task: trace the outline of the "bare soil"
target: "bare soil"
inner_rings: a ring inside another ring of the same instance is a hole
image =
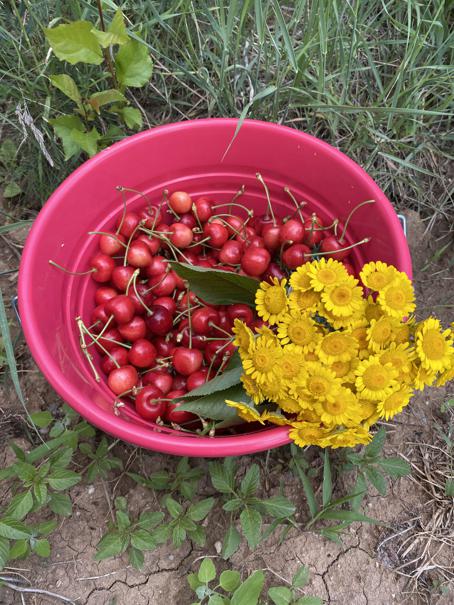
[[[452,387],[417,394],[409,408],[389,427],[386,454],[403,454],[414,466],[413,475],[394,482],[386,499],[372,491],[366,499],[365,512],[387,524],[379,526],[354,524],[346,533],[340,546],[310,532],[290,532],[283,544],[279,544],[278,533],[252,552],[243,544],[230,563],[245,576],[253,569],[267,569],[271,584],[285,584],[300,564],[305,563],[311,569],[311,581],[303,593],[321,596],[325,603],[345,605],[378,605],[430,603],[444,605],[453,602],[453,586],[446,580],[452,578],[454,553],[450,546],[454,538],[453,527],[448,525],[452,501],[444,504],[434,493],[433,483],[424,481],[432,450],[442,445],[440,431],[447,431],[449,416],[441,411],[441,405],[454,395]],[[63,520],[50,538],[52,553],[48,560],[32,556],[17,564],[16,571],[28,579],[31,587],[64,595],[79,605],[188,605],[197,599],[187,586],[186,575],[197,567],[202,556],[218,557],[216,547],[225,533],[226,519],[219,504],[207,519],[208,542],[203,550],[186,543],[179,551],[167,545],[146,555],[143,572],[134,571],[123,557],[100,562],[93,561],[96,544],[104,532],[111,513],[110,504],[113,495],[127,494],[131,510],[136,513],[146,504],[150,505],[154,496],[125,477],[117,476],[108,481],[77,485],[70,491],[75,514]],[[449,252],[441,258],[432,258],[448,241],[449,232],[425,233],[425,225],[415,212],[407,212],[408,234],[414,265],[415,282],[420,310],[425,315],[433,312],[447,324],[451,314],[454,275],[449,265]],[[30,412],[40,409],[57,410],[61,401],[42,376],[32,360],[11,312],[11,321],[22,385]],[[0,468],[13,459],[7,444],[13,437],[25,447],[29,446],[24,428],[23,411],[8,381],[2,380],[0,384]],[[280,478],[284,481],[288,495],[297,503],[302,516],[306,515],[306,507],[299,483],[290,472],[276,472],[286,453],[285,448],[270,453],[242,459],[241,464],[247,466],[253,458],[265,471],[264,495],[277,493]],[[139,456],[141,467],[150,471],[176,465],[177,459],[150,452],[137,452],[133,447],[123,444],[115,447],[114,453],[129,465]],[[1,240],[0,272],[16,268],[26,232],[16,232]],[[0,587],[0,603],[41,605],[60,602],[55,598],[32,592],[21,594]],[[0,284],[7,303],[15,291],[17,274],[0,277]],[[217,557],[215,561],[219,571],[227,564]],[[209,483],[202,483],[202,493],[210,493]]]

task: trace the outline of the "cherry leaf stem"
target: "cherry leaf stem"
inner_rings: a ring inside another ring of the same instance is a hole
[[[263,178],[261,174],[257,172],[256,177],[258,180],[262,185],[265,191],[265,195],[266,195],[268,207],[271,217],[272,217],[273,225],[276,226],[276,220],[273,209],[270,197],[269,189]]]
[[[304,218],[302,215],[301,211],[301,207],[305,205],[307,203],[305,202],[298,203],[294,195],[288,187],[284,187],[284,191],[290,198],[295,205],[296,207],[296,213],[298,213],[300,219],[303,224],[304,224]]]
[[[339,252],[342,252],[347,251],[357,246],[370,242],[372,238],[371,237],[367,237],[360,241],[350,245],[346,247],[335,250],[332,250],[324,252],[313,252],[308,254],[304,254],[305,257],[326,256],[326,255],[335,254]]]
[[[350,221],[354,213],[360,208],[368,204],[372,204],[376,201],[372,199],[373,200],[367,200],[363,202],[362,202],[353,208],[350,212],[344,224],[342,232],[339,238],[339,243],[343,243],[347,228]]]

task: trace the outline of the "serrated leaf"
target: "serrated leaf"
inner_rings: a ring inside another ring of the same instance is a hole
[[[405,476],[411,474],[411,468],[410,464],[406,461],[399,457],[389,457],[391,458],[379,459],[378,463],[385,472],[392,477],[400,477]]]
[[[198,578],[202,583],[207,584],[211,581],[216,578],[216,570],[214,564],[210,558],[203,559],[198,571]]]
[[[190,530],[189,529],[188,534],[191,540],[197,545],[201,547],[205,545],[206,539],[206,533],[204,527],[200,526],[196,526],[195,529]]]
[[[156,541],[152,534],[144,529],[139,529],[134,531],[131,535],[131,544],[136,548],[140,550],[154,550],[157,546]]]
[[[65,468],[71,463],[74,452],[73,448],[67,447],[63,447],[65,448],[61,448],[54,453],[50,459],[52,468]]]
[[[36,540],[32,548],[33,551],[41,557],[48,557],[50,554],[50,545],[47,539],[38,539],[40,540]]]
[[[8,539],[3,537],[0,537],[0,571],[4,568],[10,557],[10,544]]]
[[[186,531],[178,522],[174,527],[172,533],[172,541],[175,547],[178,548],[182,545],[186,538]]]
[[[39,507],[43,506],[46,502],[48,494],[48,490],[46,484],[41,481],[38,483],[34,483],[33,488],[33,494],[36,501],[37,506]]]
[[[126,102],[127,100],[125,96],[121,92],[116,89],[109,89],[104,91],[98,92],[93,94],[89,97],[88,102],[93,109],[98,113],[100,108],[105,105],[115,102]]]
[[[72,505],[70,497],[66,494],[58,493],[53,493],[50,498],[49,505],[50,509],[56,514],[64,516],[70,516],[72,512]]]
[[[129,552],[129,562],[135,569],[139,569],[139,570],[143,567],[144,561],[144,556],[141,550],[140,550],[136,548],[132,547]]]
[[[154,539],[156,540],[158,544],[160,544],[166,542],[170,536],[171,530],[169,525],[160,525],[160,526],[154,529],[153,534]]]
[[[383,448],[386,438],[386,430],[383,426],[379,428],[376,434],[375,434],[371,443],[366,446],[364,452],[367,457],[373,458],[379,455]]]
[[[33,526],[33,533],[36,535],[48,535],[54,531],[58,524],[56,520],[50,518],[49,520],[38,523]]]
[[[293,577],[292,582],[292,586],[296,588],[301,588],[307,585],[310,576],[310,572],[308,567],[304,565],[301,565]]]
[[[130,39],[127,43],[122,46],[117,53],[115,59],[116,74],[118,82],[123,86],[137,87],[141,87],[148,83],[152,73],[153,65],[146,46],[138,41]]]
[[[101,560],[121,554],[126,548],[129,542],[129,538],[125,538],[117,532],[109,532],[101,538],[96,547],[97,548],[97,552],[95,556],[95,560]]]
[[[26,462],[19,461],[14,464],[12,468],[19,479],[25,482],[31,482],[35,477],[37,473],[37,469],[32,465]]]
[[[70,75],[64,74],[57,74],[49,76],[52,85],[62,92],[63,94],[76,103],[76,104],[80,109],[82,106],[82,99],[78,88],[76,83]]]
[[[141,129],[143,125],[143,121],[142,114],[139,109],[131,107],[124,107],[119,110],[119,112],[123,119],[127,127],[131,129]]]
[[[187,514],[191,520],[196,521],[202,521],[208,514],[211,510],[215,502],[214,498],[211,497],[200,501],[190,506],[187,512]]]
[[[387,482],[385,478],[377,469],[373,467],[365,466],[364,471],[366,476],[368,480],[377,490],[382,496],[385,496],[387,491]]]
[[[24,524],[17,520],[8,517],[4,517],[0,519],[0,537],[17,540],[26,539],[30,536],[30,531]]]
[[[257,546],[261,538],[261,534],[262,516],[258,511],[250,507],[246,507],[240,514],[240,521],[243,533],[247,541],[250,548],[253,549]]]
[[[232,493],[234,489],[234,477],[233,473],[226,468],[225,463],[223,464],[219,462],[209,462],[209,468],[210,478],[213,486],[218,492],[223,493]]]
[[[265,578],[263,572],[258,570],[254,572],[251,576],[236,589],[231,599],[231,605],[257,605],[264,583]]]
[[[240,509],[243,505],[243,503],[241,499],[237,498],[233,498],[224,503],[222,508],[227,512],[233,512]]]
[[[10,560],[20,559],[26,557],[29,551],[29,545],[28,540],[24,539],[22,540],[18,540],[14,542],[10,549],[9,556]]]
[[[224,391],[228,388],[239,384],[243,369],[239,354],[235,351],[227,367],[223,373],[204,384],[198,388],[185,395],[183,399],[187,400],[189,396],[194,399],[199,399],[206,395],[210,395],[216,392]]]
[[[48,482],[51,487],[56,490],[59,491],[65,490],[75,485],[81,481],[81,475],[67,469],[58,468],[54,468],[48,477]]]
[[[3,190],[3,197],[9,199],[15,197],[23,192],[21,188],[16,182],[12,181],[12,182],[7,183]]]
[[[115,41],[114,44],[124,44],[129,41],[129,37],[126,28],[123,14],[121,10],[117,10],[112,20],[107,29],[107,32],[115,37]]]
[[[241,542],[241,535],[233,524],[228,529],[224,537],[224,539],[221,552],[222,556],[225,560],[229,559],[237,550]]]
[[[114,505],[117,510],[127,511],[128,505],[127,499],[123,496],[117,496],[114,501]]]
[[[181,515],[183,509],[182,508],[181,504],[180,504],[170,496],[168,496],[164,498],[164,503],[170,515],[175,519]]]
[[[221,391],[218,391],[210,395],[206,395],[200,398],[186,401],[178,408],[181,410],[185,410],[201,416],[205,418],[210,418],[214,420],[230,420],[237,417],[236,409],[227,405],[224,400],[245,400],[245,393],[241,383]]]
[[[271,587],[268,591],[268,595],[269,597],[275,605],[289,605],[292,601],[292,591],[288,587],[281,586],[277,587]]]
[[[289,517],[295,513],[296,507],[289,499],[284,496],[274,496],[266,500],[263,500],[259,503],[266,513],[278,519],[281,519]]]
[[[172,261],[172,267],[181,278],[188,281],[191,290],[206,302],[210,304],[228,304],[243,303],[253,307],[255,306],[255,294],[259,286],[259,281],[249,277],[225,271],[200,267]]]
[[[221,573],[219,580],[220,586],[227,592],[233,592],[239,585],[241,581],[241,577],[239,572],[234,570],[226,570]]]
[[[28,492],[23,492],[13,497],[8,506],[5,512],[6,516],[20,521],[23,520],[33,507],[33,498],[31,492],[27,491]]]
[[[254,496],[258,489],[260,482],[260,470],[257,464],[252,464],[241,481],[240,490],[241,493],[244,498],[248,498]]]
[[[116,522],[117,526],[120,530],[124,530],[128,528],[131,524],[131,522],[127,513],[122,510],[117,510],[115,514],[116,518]]]
[[[91,157],[97,153],[97,143],[101,137],[101,136],[94,126],[89,132],[84,132],[77,130],[73,130],[70,135],[75,143],[84,151]]]
[[[56,134],[62,141],[66,161],[78,152],[82,149],[73,137],[72,133],[76,130],[81,132],[84,130],[84,126],[81,120],[78,116],[70,115],[63,115],[49,120],[49,122],[53,127]],[[51,431],[51,437],[57,436],[52,433],[57,425],[56,423]]]
[[[68,24],[63,24],[53,28],[44,30],[45,35],[55,55],[61,60],[67,61],[73,65],[79,62],[98,65],[102,64],[103,58],[102,51],[99,42],[92,31],[92,25],[86,21],[74,21]]]
[[[149,511],[145,511],[139,516],[138,526],[143,529],[151,529],[157,526],[162,521],[164,517],[164,513],[159,511],[155,512]]]

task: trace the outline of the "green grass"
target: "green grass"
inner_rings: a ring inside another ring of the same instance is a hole
[[[398,208],[412,207],[424,213],[433,223],[441,217],[453,217],[453,185],[447,170],[452,157],[454,104],[453,63],[452,1],[439,0],[423,3],[416,0],[370,0],[366,2],[338,0],[308,0],[283,3],[276,0],[232,0],[228,2],[196,0],[139,0],[119,2],[105,1],[106,19],[110,18],[116,6],[122,7],[129,21],[131,33],[145,40],[156,67],[149,87],[133,94],[144,108],[150,125],[184,119],[211,116],[245,116],[280,122],[311,133],[339,147],[359,163],[372,175]],[[96,3],[81,0],[48,2],[44,0],[24,0],[16,10],[14,1],[4,3],[0,29],[0,95],[3,107],[0,128],[21,142],[24,136],[15,111],[18,104],[25,101],[55,166],[51,168],[30,131],[19,152],[21,161],[30,169],[23,185],[27,193],[22,204],[38,207],[56,185],[82,158],[67,164],[46,120],[66,109],[62,96],[51,90],[46,75],[61,72],[63,67],[47,51],[41,28],[58,19],[97,18]],[[101,82],[108,76],[97,68],[79,70],[77,66],[68,70],[86,82]]]

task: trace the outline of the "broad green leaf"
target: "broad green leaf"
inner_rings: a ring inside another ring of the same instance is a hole
[[[237,550],[241,542],[241,535],[233,524],[228,529],[224,537],[221,554],[225,560],[229,559]]]
[[[137,569],[141,569],[143,567],[144,561],[144,556],[141,550],[140,550],[136,548],[132,547],[129,552],[129,561],[132,566]]]
[[[86,21],[75,21],[68,24],[63,24],[51,29],[44,29],[45,35],[55,55],[61,60],[65,60],[74,65],[80,62],[84,63],[100,65],[103,60],[102,51],[99,42],[92,31],[92,25]]]
[[[116,518],[116,522],[117,526],[120,530],[124,530],[128,528],[131,524],[131,522],[127,513],[122,510],[117,510],[115,514]]]
[[[58,524],[56,520],[50,518],[49,520],[37,523],[33,526],[33,530],[34,534],[39,535],[48,535],[54,531]]]
[[[127,499],[123,496],[117,496],[114,501],[114,505],[117,510],[127,511],[128,505]]]
[[[170,534],[170,526],[165,524],[161,524],[160,526],[156,527],[153,531],[153,536],[154,538],[157,542],[159,544],[166,542],[169,538]]]
[[[170,496],[168,496],[164,499],[164,503],[171,516],[175,519],[181,515],[183,509],[182,508],[181,504],[180,504]]]
[[[10,557],[10,544],[8,539],[3,537],[0,537],[0,571],[4,568]]]
[[[51,471],[48,477],[48,482],[51,487],[56,490],[59,491],[65,490],[75,485],[81,481],[81,475],[67,469],[56,468]]]
[[[97,552],[95,556],[95,560],[102,560],[114,556],[121,554],[126,548],[130,539],[126,539],[117,532],[110,532],[105,535],[102,538],[98,543],[96,547],[97,548]]]
[[[375,457],[379,455],[383,448],[386,438],[386,430],[382,425],[374,436],[372,442],[366,446],[364,452],[367,457]]]
[[[138,525],[140,528],[147,529],[151,529],[155,527],[162,521],[164,517],[164,513],[160,512],[144,511],[146,512],[142,512],[139,518]]]
[[[224,503],[222,509],[228,512],[232,512],[240,509],[243,505],[243,501],[239,498],[233,498]]]
[[[122,86],[141,87],[148,83],[152,73],[152,69],[153,65],[146,46],[138,41],[130,39],[127,43],[121,46],[115,57],[116,74],[118,81]]]
[[[97,143],[101,137],[101,136],[94,126],[91,131],[87,132],[82,132],[78,130],[74,130],[71,132],[71,136],[76,144],[91,157],[97,153]]]
[[[216,570],[214,564],[210,558],[204,558],[202,562],[198,571],[198,576],[199,580],[205,584],[207,584],[211,581],[216,577]]]
[[[186,538],[186,530],[178,523],[174,527],[172,533],[172,539],[173,545],[177,548],[178,548],[182,545]]]
[[[21,539],[23,540],[18,540],[13,543],[10,549],[9,556],[10,560],[20,559],[26,557],[29,552],[29,543],[27,539]]]
[[[391,458],[379,459],[378,463],[385,472],[392,477],[400,477],[408,475],[411,473],[411,468],[410,464],[406,461],[399,457],[389,457]]]
[[[41,557],[48,557],[50,554],[50,545],[47,539],[38,539],[34,544],[32,548],[33,551]]]
[[[207,605],[227,605],[228,602],[227,599],[218,594],[214,594],[209,597],[209,599]]]
[[[236,589],[231,599],[231,605],[257,605],[264,583],[265,578],[262,571],[255,571],[251,576]]]
[[[241,577],[239,572],[234,570],[226,570],[221,573],[219,580],[220,585],[225,591],[229,592],[233,592],[239,585],[241,581]]]
[[[80,145],[75,140],[72,133],[76,130],[81,132],[84,130],[84,126],[81,120],[78,116],[70,115],[63,115],[49,120],[49,122],[53,127],[56,134],[62,141],[66,161],[81,150]]]
[[[0,518],[0,537],[17,540],[26,539],[30,536],[30,530],[22,523],[18,520],[6,517]]]
[[[190,573],[187,577],[188,585],[189,583],[190,588],[194,591],[202,584],[199,579],[197,574],[195,573]]]
[[[179,525],[184,529],[188,531],[194,531],[197,527],[197,526],[193,520],[188,517],[189,516],[183,515],[178,521]]]
[[[121,10],[117,10],[111,22],[108,27],[107,32],[115,37],[115,43],[120,44],[124,44],[128,42],[129,38],[126,28],[123,14]]]
[[[319,597],[311,596],[305,596],[301,597],[296,601],[294,605],[323,605],[323,601],[324,600]]]
[[[32,492],[29,491],[18,494],[12,498],[5,512],[5,516],[18,520],[23,520],[33,507],[33,498],[31,493]]]
[[[206,395],[210,395],[216,392],[223,391],[228,388],[239,384],[243,371],[241,359],[237,351],[235,351],[224,372],[196,389],[188,393],[184,397],[185,401],[189,397],[194,399],[198,399]]]
[[[262,500],[260,504],[266,513],[278,519],[281,519],[289,517],[295,513],[296,507],[289,499],[284,496],[277,495],[270,498],[266,500]]]
[[[99,108],[107,104],[115,102],[126,102],[127,100],[121,92],[116,89],[110,89],[99,92],[93,94],[89,97],[88,102],[94,110],[99,113]]]
[[[211,497],[200,501],[190,506],[187,512],[187,514],[191,520],[196,521],[202,521],[208,514],[212,508],[215,502],[214,498]]]
[[[247,471],[241,482],[240,491],[243,497],[247,498],[251,497],[255,495],[258,489],[260,482],[260,470],[257,464],[253,464]]]
[[[33,412],[30,416],[35,425],[40,428],[44,428],[48,427],[53,420],[52,414],[48,411],[41,411],[37,412]]]
[[[292,591],[288,587],[282,586],[277,587],[271,587],[268,592],[268,596],[275,605],[289,605],[292,601]]]
[[[80,109],[82,106],[82,99],[78,88],[76,83],[70,75],[64,74],[58,74],[49,76],[52,85],[58,89],[69,98],[76,103],[76,104]]]
[[[357,512],[348,510],[329,510],[324,512],[321,516],[321,518],[326,519],[330,519],[346,521],[353,522],[365,522],[373,524],[380,524],[380,521],[369,517]]]
[[[56,514],[64,516],[70,516],[72,512],[72,505],[71,500],[68,494],[58,493],[53,493],[50,498],[49,505],[50,509]]]
[[[174,270],[182,279],[187,280],[192,291],[206,302],[212,304],[225,304],[244,303],[253,307],[255,306],[255,294],[259,286],[259,281],[249,277],[225,271],[195,266],[184,263],[175,262],[171,263]]]
[[[16,182],[12,181],[12,182],[7,183],[3,190],[3,197],[9,199],[15,197],[23,192],[21,188]]]
[[[322,493],[322,503],[323,507],[327,506],[331,499],[332,493],[332,486],[331,469],[329,453],[329,449],[325,447],[324,454],[323,476]]]
[[[206,539],[206,534],[205,529],[201,526],[196,526],[195,529],[188,531],[188,534],[191,540],[197,545],[201,547],[205,545]]]
[[[37,473],[37,469],[32,465],[26,462],[19,461],[15,463],[12,467],[16,474],[18,478],[24,482],[31,482],[35,477]]]
[[[309,580],[310,572],[308,567],[304,565],[301,565],[293,577],[292,586],[296,588],[301,588],[307,585]]]
[[[257,546],[261,538],[261,534],[262,516],[258,511],[250,507],[246,507],[240,514],[240,521],[243,533],[247,541],[250,548],[253,549]]]
[[[377,490],[382,496],[385,496],[387,491],[387,481],[383,475],[374,467],[365,466],[364,471],[367,478],[370,482]]]
[[[0,161],[6,166],[12,162],[14,162],[15,157],[18,151],[16,143],[10,138],[5,138],[0,146]]]
[[[71,463],[74,452],[73,448],[67,447],[63,447],[65,448],[60,448],[52,455],[50,459],[52,468],[65,468]]]
[[[144,529],[139,529],[134,531],[131,535],[131,544],[136,548],[140,550],[153,550],[156,548],[157,544],[152,534]]]
[[[218,391],[210,395],[206,395],[196,399],[192,399],[185,402],[181,405],[179,409],[193,412],[205,418],[210,418],[216,420],[223,420],[232,419],[237,417],[237,413],[235,408],[228,406],[225,402],[226,399],[235,401],[244,400],[245,396],[244,390],[241,384],[238,384],[222,391]]]
[[[215,461],[209,463],[209,468],[210,478],[213,486],[218,492],[223,493],[229,494],[233,492],[234,488],[234,472],[232,472],[232,469],[226,466],[226,461],[223,463]]]
[[[131,129],[141,129],[143,125],[143,120],[142,115],[139,109],[131,107],[124,107],[119,110],[119,112],[123,119],[127,127]]]

